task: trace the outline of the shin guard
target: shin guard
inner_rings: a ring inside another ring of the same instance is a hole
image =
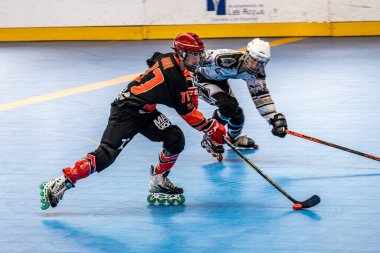
[[[239,107],[235,114],[233,116],[228,122],[228,132],[229,136],[233,139],[237,137],[241,132],[244,125],[245,117],[244,118],[244,113],[241,107]]]
[[[165,149],[164,149],[160,152],[159,156],[159,160],[156,167],[154,171],[155,174],[161,174],[171,169],[175,163],[177,159],[179,154],[172,154],[168,151]]]
[[[71,169],[71,167],[67,167],[63,169],[63,172],[67,178],[68,178],[75,184],[77,180],[85,178],[94,173],[96,169],[95,162],[95,156],[88,154],[87,155],[87,156],[77,161]]]
[[[228,135],[233,139],[237,137],[241,132],[244,125],[244,124],[239,125],[235,125],[230,122],[228,124]]]
[[[215,110],[213,114],[212,118],[217,120],[220,123],[224,125],[226,125],[230,119],[230,118],[225,116],[220,113],[220,110]]]

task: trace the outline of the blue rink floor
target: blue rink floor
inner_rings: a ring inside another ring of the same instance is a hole
[[[74,88],[127,76],[146,70],[145,61],[154,51],[170,51],[171,40],[151,41],[0,43],[0,202],[0,252],[92,252],[264,252],[268,253],[307,252],[380,252],[380,162],[288,135],[283,140],[272,135],[269,126],[256,110],[248,94],[246,85],[240,80],[231,81],[231,85],[246,115],[245,133],[253,137],[260,147],[256,152],[244,151],[245,155],[267,174],[295,199],[304,200],[317,193],[323,201],[309,210],[293,211],[291,202],[267,182],[231,150],[226,150],[224,162],[219,163],[200,147],[201,133],[191,128],[171,109],[162,106],[158,108],[184,131],[187,143],[170,176],[175,184],[184,187],[186,202],[184,206],[156,206],[147,204],[150,165],[155,163],[162,144],[150,142],[139,134],[126,147],[113,165],[104,171],[78,182],[75,188],[66,192],[64,198],[57,208],[42,211],[40,207],[39,184],[43,181],[60,175],[62,169],[96,148],[107,122],[111,102],[125,86],[126,82],[106,87],[54,98],[53,94]],[[289,129],[320,139],[380,157],[380,37],[307,38],[307,39],[272,47],[272,57],[267,67],[267,84],[278,111],[287,117]],[[205,39],[207,49],[245,47],[250,38],[233,39]],[[209,118],[215,108],[200,101],[200,109]]]

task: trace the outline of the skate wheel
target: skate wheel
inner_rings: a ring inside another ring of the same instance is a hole
[[[41,209],[44,210],[48,209],[50,206],[50,204],[48,203],[44,203],[41,205]]]
[[[153,196],[154,195],[150,194],[147,196],[147,199],[148,203],[153,204],[157,201],[156,200]]]
[[[179,199],[177,199],[177,203],[180,205],[184,204],[185,202],[185,198],[182,194],[181,196],[180,194]]]
[[[223,155],[222,154],[218,154],[217,157],[218,162],[221,162],[223,159]]]
[[[42,182],[39,187],[42,191],[43,190],[45,186],[45,184],[48,182]]]
[[[167,199],[159,199],[161,198],[157,199],[157,202],[160,204],[165,204],[166,200]]]
[[[175,199],[168,199],[167,201],[169,205],[174,205],[176,201]]]

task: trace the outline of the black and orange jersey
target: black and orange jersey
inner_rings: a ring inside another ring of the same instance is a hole
[[[191,74],[187,69],[181,70],[179,59],[177,57],[174,53],[167,53],[162,56],[155,64],[144,73],[136,78],[122,91],[114,102],[118,106],[141,113],[148,113],[153,110],[154,110],[157,104],[162,104],[175,109],[180,116],[196,129],[201,130],[208,126],[208,120],[206,120],[202,113],[197,110],[192,103],[187,88],[193,86]]]

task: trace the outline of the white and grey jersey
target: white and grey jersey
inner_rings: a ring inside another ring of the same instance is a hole
[[[244,58],[244,53],[239,51],[228,49],[220,49],[216,50],[205,50],[205,57],[201,64],[196,70],[196,74],[200,75],[201,85],[204,81],[204,86],[213,81],[222,81],[230,79],[241,79],[245,81],[255,105],[260,114],[268,121],[276,114],[275,106],[273,101],[266,86],[265,77],[265,71],[264,66],[255,73],[251,74],[245,71],[243,66],[242,66]]]

